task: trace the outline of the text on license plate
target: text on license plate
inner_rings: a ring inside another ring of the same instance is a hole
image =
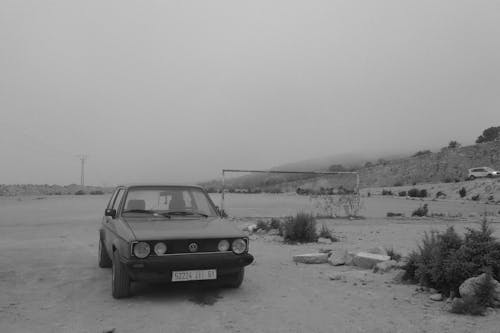
[[[172,274],[172,282],[181,281],[207,280],[214,280],[217,278],[216,269],[211,269],[209,270],[200,270],[178,271],[173,271]]]

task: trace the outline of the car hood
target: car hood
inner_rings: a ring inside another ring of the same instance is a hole
[[[226,238],[243,237],[244,233],[235,226],[234,222],[228,220],[217,218],[187,219],[142,218],[128,217],[122,219],[127,223],[134,234],[137,240],[197,239],[202,238]]]

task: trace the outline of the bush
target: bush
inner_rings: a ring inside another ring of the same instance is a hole
[[[413,155],[412,156],[412,157],[416,157],[426,155],[431,154],[431,151],[429,150],[422,150],[417,152]]]
[[[270,226],[270,224],[266,221],[262,220],[258,220],[256,224],[256,230],[263,230],[267,232],[268,231],[271,229]]]
[[[395,184],[394,182],[394,187],[399,187],[403,185],[403,182],[399,181],[398,180]]]
[[[436,194],[436,198],[442,198],[440,197],[446,198],[446,194],[444,192],[440,191],[439,190]]]
[[[403,213],[399,213],[387,212],[386,216],[389,217],[403,217],[404,215]]]
[[[407,196],[407,192],[405,191],[401,191],[397,194],[401,197],[406,197]]]
[[[459,194],[461,198],[464,198],[465,197],[467,193],[465,187],[463,187],[459,190]]]
[[[472,195],[471,200],[475,201],[479,201],[480,197],[480,195],[478,194],[473,196]]]
[[[86,192],[83,190],[79,190],[74,193],[76,195],[86,195]]]
[[[323,224],[322,225],[319,235],[320,238],[325,238],[329,239],[333,242],[334,242],[338,241],[337,237],[335,237],[327,227]]]
[[[276,229],[280,230],[281,228],[281,220],[280,220],[276,218],[272,218],[270,222],[270,229]]]
[[[408,191],[408,196],[416,198],[424,198],[428,196],[427,190],[426,189],[422,189],[420,190],[416,188],[413,188]]]
[[[391,259],[392,260],[394,260],[398,262],[402,259],[402,255],[401,254],[396,252],[393,248],[387,248],[385,249],[387,254]]]
[[[105,193],[101,190],[93,190],[95,191],[91,191],[90,194],[93,195],[102,195]]]
[[[300,243],[309,242],[316,242],[318,238],[316,231],[316,222],[315,218],[311,215],[306,213],[301,212],[294,216],[288,217],[285,222],[283,226],[283,233],[284,241],[289,243],[302,242]]]
[[[429,215],[428,214],[428,206],[427,204],[423,204],[425,205],[421,206],[412,212],[412,216],[417,216],[421,217]]]
[[[393,194],[391,190],[387,190],[383,189],[382,191],[382,195],[385,195],[383,196],[387,195],[392,196]]]
[[[433,231],[425,234],[417,250],[411,252],[404,267],[406,271],[404,279],[410,281],[419,283],[424,286],[434,288],[447,295],[453,292],[458,295],[458,288],[468,278],[477,276],[483,273],[491,274],[491,277],[497,280],[500,278],[500,243],[492,235],[493,231],[484,219],[478,230],[469,228],[466,231],[464,237],[460,237],[451,226],[443,233]],[[488,291],[488,286],[484,286],[484,290],[478,292],[481,299],[480,304],[486,304],[492,292]]]

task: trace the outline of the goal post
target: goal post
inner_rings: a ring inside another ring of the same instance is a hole
[[[307,175],[315,177],[347,174],[355,176],[355,184],[353,192],[356,196],[359,196],[359,191],[360,181],[359,172],[355,171],[291,171],[269,170],[263,170],[241,169],[222,169],[220,205],[221,212],[225,212],[225,203],[226,181],[226,173],[238,173],[261,174],[272,174]]]

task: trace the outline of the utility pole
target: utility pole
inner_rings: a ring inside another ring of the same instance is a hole
[[[85,163],[88,157],[88,155],[84,154],[80,154],[82,155],[77,155],[81,162],[81,187],[83,188],[85,186],[84,177],[84,171]]]

